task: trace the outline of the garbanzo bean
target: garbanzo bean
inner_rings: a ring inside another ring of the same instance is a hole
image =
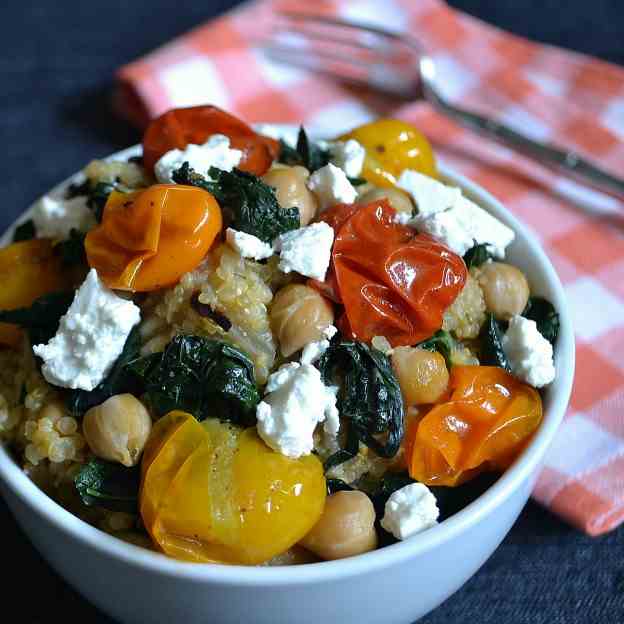
[[[120,463],[128,467],[136,465],[144,448],[152,428],[151,417],[141,402],[130,394],[119,394],[111,397],[98,406],[92,408],[87,411],[83,420],[83,434],[91,451],[100,458]]]
[[[282,208],[298,207],[300,215],[300,225],[304,226],[314,219],[318,210],[318,203],[314,194],[308,189],[306,184],[310,174],[307,168],[300,166],[282,167],[271,170],[262,177],[264,182],[275,189],[278,202]]]
[[[368,191],[358,198],[357,204],[367,204],[371,202],[383,199],[387,199],[390,205],[398,212],[410,214],[413,212],[414,206],[411,200],[406,193],[396,188],[374,188]]]
[[[270,311],[270,320],[272,329],[279,342],[282,355],[288,357],[310,342],[321,339],[323,330],[333,323],[334,317],[332,306],[318,291],[308,286],[300,284],[291,284],[278,291],[273,300]]]
[[[434,403],[439,400],[448,387],[449,375],[444,358],[439,353],[413,347],[398,347],[393,350],[391,358],[392,366],[398,380],[406,405],[416,405]]]
[[[522,313],[527,304],[530,293],[527,279],[521,271],[512,265],[500,262],[490,262],[482,265],[477,272],[477,279],[483,291],[486,307],[497,319],[508,320],[514,315]]]
[[[365,493],[358,491],[340,491],[327,498],[322,516],[310,532],[301,540],[300,544],[325,560],[335,560],[364,553],[375,549],[377,545],[377,535],[374,527],[375,515],[373,504]]]

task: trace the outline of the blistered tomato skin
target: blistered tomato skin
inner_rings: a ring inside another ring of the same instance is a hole
[[[415,479],[428,485],[455,486],[468,480],[480,472],[489,469],[504,470],[513,462],[526,445],[542,420],[542,405],[539,393],[532,387],[519,381],[503,369],[489,366],[454,366],[451,370],[449,386],[450,394],[444,401],[432,407],[417,424],[409,427],[405,446],[410,475]]]
[[[434,154],[428,141],[424,135],[413,126],[403,121],[391,119],[382,119],[363,125],[340,137],[340,140],[355,139],[366,148],[366,155],[361,176],[370,182],[381,187],[391,187],[395,185],[402,171],[406,169],[411,169],[432,177],[437,177],[437,171]]]
[[[339,324],[342,333],[368,343],[375,336],[385,336],[393,346],[412,345],[430,336],[441,327],[444,311],[455,299],[465,284],[468,273],[463,259],[426,235],[416,234],[413,229],[394,222],[395,211],[384,199],[364,206],[341,205],[327,211],[320,217],[334,227],[336,234],[332,254],[332,265],[327,280],[326,294],[344,305],[345,313]],[[337,296],[330,296],[329,290],[337,291]]]
[[[270,450],[258,436],[255,428],[243,429],[213,420],[198,423],[191,415],[180,412],[172,412],[156,423],[143,455],[140,511],[146,528],[159,548],[168,555],[181,560],[253,565],[261,563],[285,551],[299,541],[319,519],[324,506],[326,487],[321,462],[313,455],[294,460]]]
[[[155,164],[166,152],[175,149],[183,149],[189,144],[201,145],[213,134],[222,134],[230,138],[231,147],[242,151],[243,155],[238,168],[258,176],[265,173],[279,153],[279,143],[273,139],[258,134],[249,126],[241,120],[216,107],[206,106],[172,109],[151,122],[145,132],[143,139],[143,158],[145,167],[152,172]]]
[[[209,250],[222,226],[221,210],[213,196],[199,188],[173,184],[154,185],[144,190],[127,194],[115,192],[111,193],[104,209],[102,223],[88,233],[85,242],[88,264],[98,271],[98,275],[110,288],[134,291],[151,291],[176,283],[183,274],[194,269],[201,261]]]

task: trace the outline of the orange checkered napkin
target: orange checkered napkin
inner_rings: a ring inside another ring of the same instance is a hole
[[[624,205],[555,175],[522,157],[457,127],[422,103],[405,105],[359,93],[306,71],[271,63],[250,44],[270,23],[277,1],[259,0],[200,27],[120,70],[116,103],[126,115],[140,124],[171,107],[213,103],[252,121],[304,123],[331,134],[381,115],[394,115],[413,122],[427,133],[441,158],[500,198],[538,236],[562,279],[573,313],[577,342],[576,378],[569,411],[548,456],[534,493],[537,500],[593,536],[608,531],[624,520]],[[571,146],[621,174],[624,161],[624,70],[594,59],[520,39],[453,10],[437,0],[334,0],[314,3],[313,10],[363,20],[416,34],[436,61],[442,89],[452,100],[491,114],[533,136]],[[300,2],[286,2],[288,7],[307,10]]]

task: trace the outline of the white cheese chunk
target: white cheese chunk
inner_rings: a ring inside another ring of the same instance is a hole
[[[320,358],[330,346],[330,341],[337,332],[337,328],[332,325],[328,325],[322,332],[323,337],[319,340],[308,343],[303,349],[300,360],[302,364],[312,364]]]
[[[470,200],[464,197],[459,189],[447,186],[429,177],[407,169],[400,176],[398,185],[411,194],[417,205],[418,213],[408,222],[421,231],[427,233],[447,246],[456,253],[462,256],[476,244],[486,244],[493,255],[500,258],[504,258],[506,248],[515,238],[515,232]]]
[[[513,374],[523,381],[536,388],[544,387],[553,381],[555,377],[555,370],[552,345],[538,330],[535,321],[523,317],[515,314],[510,320],[508,329],[502,340],[502,347],[509,361]]]
[[[84,195],[68,199],[50,197],[46,195],[39,199],[33,208],[32,217],[35,227],[38,236],[59,239],[66,239],[73,228],[81,232],[86,232],[96,225],[96,221],[94,215],[87,205],[87,199]]]
[[[332,163],[330,163],[311,174],[307,182],[307,188],[316,195],[320,205],[321,212],[337,204],[344,203],[350,204],[354,202],[357,196],[357,192],[348,179],[344,171]]]
[[[76,293],[73,302],[65,315],[61,318],[57,334],[46,344],[34,345],[33,352],[43,359],[42,372],[47,382],[61,387],[91,391],[105,378],[122,351],[127,338],[131,330],[140,320],[140,308],[131,301],[121,298],[103,284],[98,277],[96,270],[92,269]]]
[[[324,222],[319,222],[283,234],[276,238],[274,245],[275,249],[280,252],[280,260],[278,267],[282,272],[287,273],[294,271],[304,276],[323,281],[329,266],[334,236],[333,228]]]
[[[362,171],[366,150],[359,142],[353,139],[349,139],[346,141],[327,142],[327,148],[329,149],[331,162],[338,167],[343,170],[346,176],[353,178],[359,177]]]
[[[400,540],[404,540],[437,524],[437,519],[439,515],[439,511],[435,497],[426,485],[419,483],[412,483],[392,493],[385,505],[384,515],[381,521],[381,526]]]
[[[310,454],[314,446],[313,435],[317,424],[325,422],[325,431],[334,435],[338,432],[339,420],[336,405],[337,388],[325,386],[321,379],[320,372],[312,365],[293,362],[284,365],[269,376],[264,399],[258,404],[256,412],[258,433],[268,446],[286,456],[295,458]]]
[[[250,258],[256,260],[266,259],[274,254],[274,250],[272,245],[263,241],[256,236],[231,228],[227,228],[226,233],[226,242],[244,258]]]
[[[426,218],[438,213],[449,209],[453,207],[461,195],[460,189],[448,186],[429,176],[424,175],[416,171],[407,169],[402,172],[397,182],[397,186],[411,195],[417,207],[419,219]]]
[[[212,166],[229,172],[240,163],[242,156],[242,151],[230,148],[230,140],[226,135],[214,134],[202,145],[188,144],[184,150],[174,149],[167,152],[157,161],[154,167],[155,176],[160,183],[173,183],[172,174],[186,162],[198,173],[204,176],[208,176],[208,171]]]

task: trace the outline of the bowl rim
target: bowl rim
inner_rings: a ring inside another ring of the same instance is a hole
[[[281,567],[231,565],[181,562],[120,540],[84,522],[50,498],[21,470],[4,445],[0,443],[0,482],[37,516],[37,521],[51,524],[70,538],[105,555],[145,571],[192,581],[226,585],[265,587],[272,586],[294,586],[321,581],[326,582],[382,569],[416,557],[451,539],[481,520],[506,501],[521,484],[533,474],[546,452],[565,413],[571,393],[575,362],[575,348],[571,317],[561,283],[550,261],[532,233],[521,223],[490,193],[443,163],[439,163],[439,171],[443,179],[459,187],[486,209],[511,227],[518,238],[523,240],[543,271],[549,295],[560,315],[561,327],[555,351],[558,375],[549,390],[552,396],[550,409],[546,410],[540,427],[531,442],[516,461],[481,496],[457,513],[435,526],[409,539],[358,556],[340,560]],[[141,145],[136,145],[110,155],[107,160],[125,159],[141,154]],[[0,239],[0,245],[6,244],[14,227],[29,218],[32,205],[8,229]],[[53,188],[49,194],[60,194],[71,182],[81,182],[81,172],[71,176]]]

